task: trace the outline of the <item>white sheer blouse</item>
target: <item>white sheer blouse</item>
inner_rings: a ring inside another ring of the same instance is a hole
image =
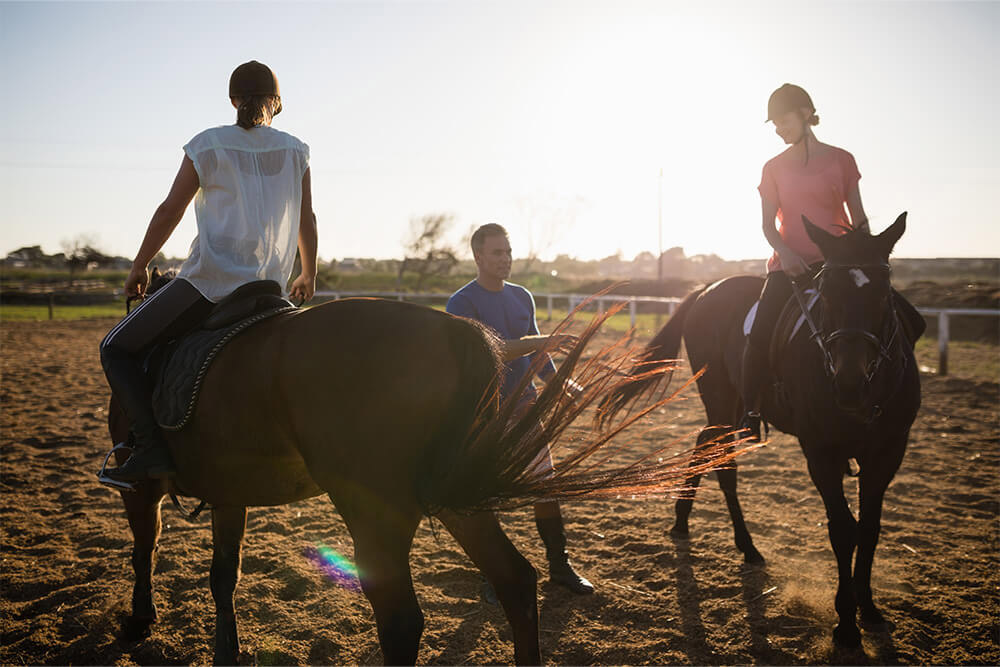
[[[213,128],[200,133],[184,146],[185,153],[191,159],[198,174],[200,187],[194,199],[198,233],[191,246],[189,256],[177,276],[188,280],[207,299],[216,302],[241,285],[256,280],[275,280],[285,291],[293,268],[299,229],[303,176],[308,167],[309,147],[291,134],[264,126],[247,130],[234,125]]]

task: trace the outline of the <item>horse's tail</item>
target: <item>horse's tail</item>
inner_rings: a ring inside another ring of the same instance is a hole
[[[658,387],[665,392],[671,380],[678,356],[685,322],[689,311],[706,288],[702,287],[686,296],[671,315],[667,323],[647,345],[637,361],[628,372],[634,381],[620,384],[609,391],[601,400],[595,419],[595,425],[603,427],[611,423],[622,410],[635,402],[637,398]]]
[[[553,469],[539,462],[550,445],[557,445],[575,419],[605,396],[635,382],[660,380],[670,367],[653,368],[631,378],[621,371],[633,358],[624,338],[603,348],[583,362],[582,353],[605,320],[618,309],[612,309],[592,321],[533,403],[520,413],[517,399],[546,357],[537,354],[531,371],[513,397],[499,405],[495,379],[490,382],[486,397],[479,399],[474,421],[465,438],[456,444],[443,445],[433,456],[417,490],[425,512],[432,515],[444,509],[470,511],[515,507],[538,500],[578,497],[613,497],[621,495],[661,495],[679,492],[688,476],[713,470],[745,451],[727,452],[725,445],[667,456],[662,448],[626,465],[611,462],[605,448],[614,437],[670,399],[665,397],[636,411],[609,430],[576,437]],[[564,390],[571,377],[584,389],[574,398]]]

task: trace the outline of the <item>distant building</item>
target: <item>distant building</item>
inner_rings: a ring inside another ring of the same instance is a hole
[[[339,261],[330,261],[334,269],[340,272],[360,272],[362,268],[360,261],[356,258],[346,258],[346,257]]]

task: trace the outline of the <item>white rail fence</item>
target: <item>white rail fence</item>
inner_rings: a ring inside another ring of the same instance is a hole
[[[943,376],[948,374],[948,348],[950,340],[950,317],[955,316],[979,316],[996,317],[1000,316],[1000,309],[938,308],[929,308],[917,307],[918,312],[925,316],[936,316],[938,336],[938,374]],[[667,313],[671,315],[682,299],[674,297],[663,297],[607,295],[592,299],[599,312],[604,312],[609,306],[627,301],[631,327],[636,325],[638,303],[658,303],[667,304]],[[447,293],[426,293],[343,291],[317,291],[315,296],[327,299],[336,299],[362,296],[400,300],[438,300],[445,302],[451,295]],[[547,318],[551,319],[555,302],[565,302],[569,311],[592,297],[584,294],[567,294],[535,293],[536,306],[540,311],[543,303],[547,314]]]
[[[939,362],[938,367],[938,375],[943,376],[948,375],[948,348],[950,333],[950,316],[990,316],[995,317],[1000,316],[1000,309],[928,308],[916,308],[924,317],[937,315],[937,331]]]

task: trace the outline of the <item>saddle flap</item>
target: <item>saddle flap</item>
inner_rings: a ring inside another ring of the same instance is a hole
[[[162,361],[150,369],[155,369],[153,400],[154,414],[161,428],[172,431],[181,430],[193,413],[202,382],[213,360],[227,343],[242,332],[259,322],[277,315],[297,310],[295,306],[280,297],[268,294],[239,301],[237,305],[249,301],[251,305],[276,302],[278,307],[273,306],[259,310],[248,317],[238,318],[236,322],[214,328],[200,328],[171,343],[164,352]]]

